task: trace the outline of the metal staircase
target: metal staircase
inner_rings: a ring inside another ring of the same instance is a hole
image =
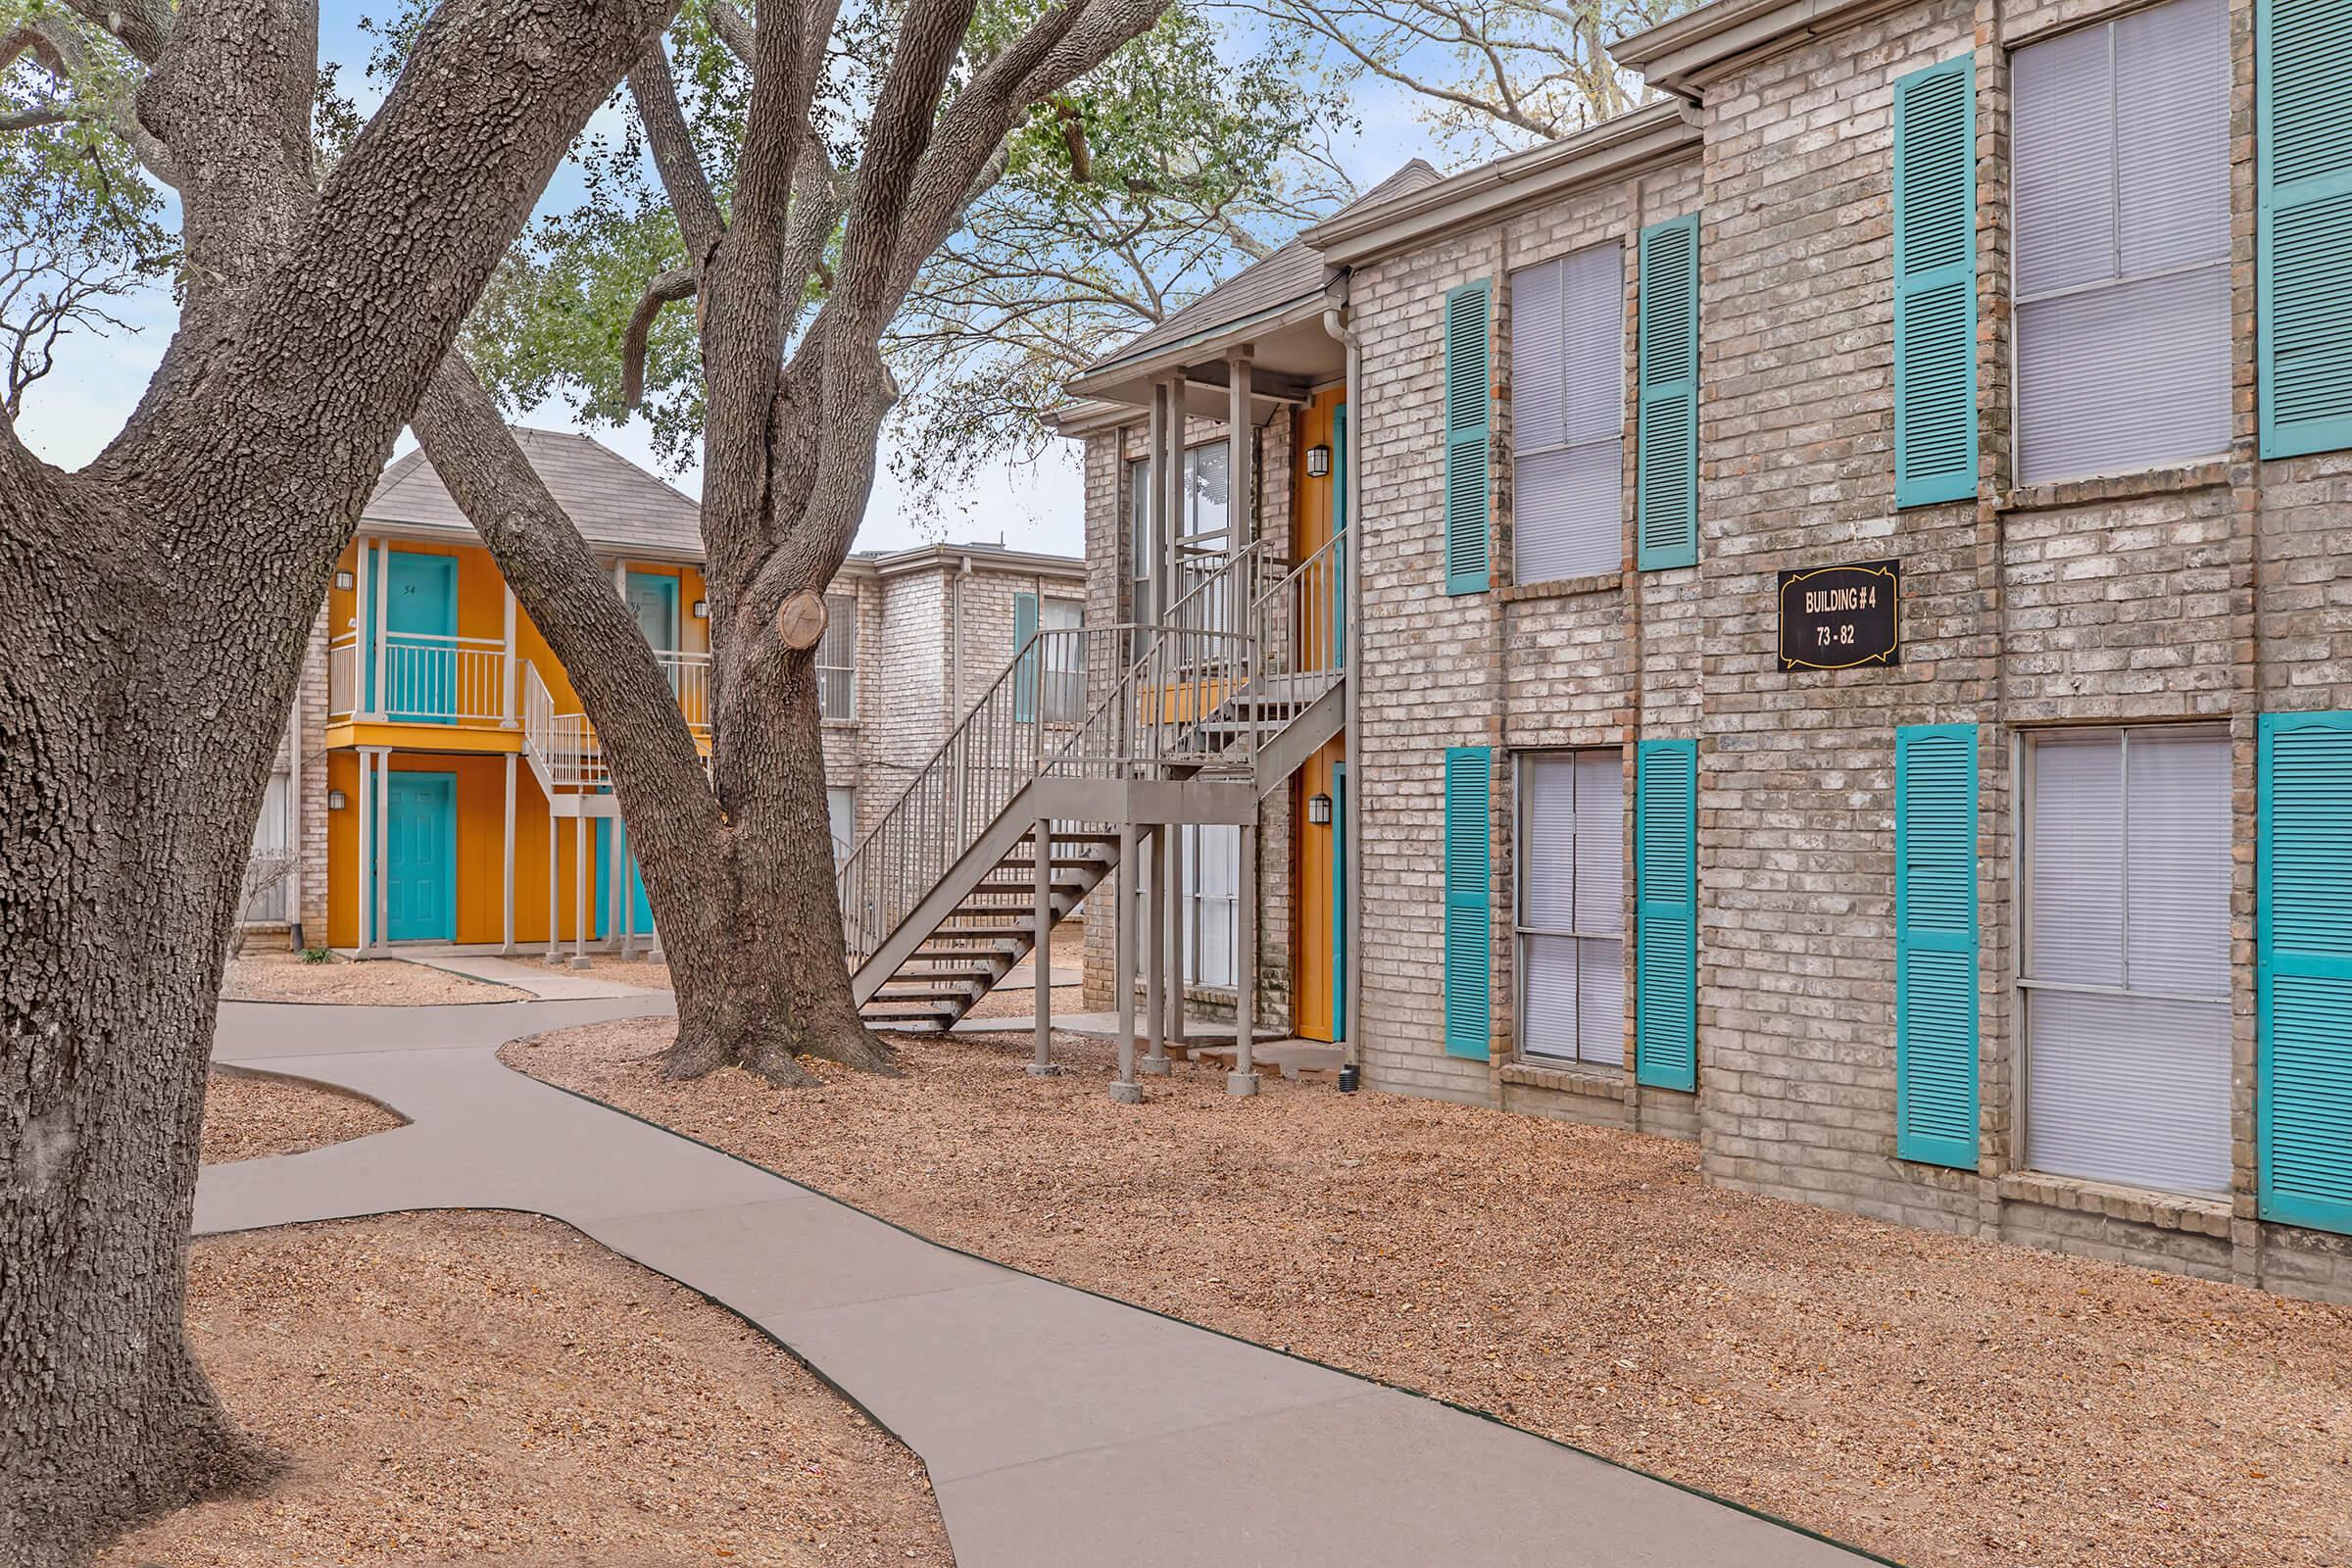
[[[1041,947],[1041,981],[1050,981],[1050,932],[1117,869],[1123,827],[1254,821],[1256,803],[1340,731],[1344,702],[1345,533],[1298,566],[1282,570],[1255,545],[1204,575],[1155,622],[1038,632],[1022,647],[844,864],[838,881],[856,997],[868,1023],[897,1030],[945,1031]]]

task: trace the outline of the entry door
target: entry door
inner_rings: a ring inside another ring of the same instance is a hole
[[[455,937],[455,777],[453,773],[397,771],[388,774],[386,899],[387,939],[393,941],[453,941]]]
[[[632,570],[626,574],[625,591],[626,599],[650,647],[659,652],[675,652],[678,647],[678,578],[670,575],[647,573]]]
[[[456,679],[456,560],[451,557],[396,550],[389,552],[386,573],[386,631],[383,654],[383,711],[398,718],[433,722],[454,722]]]

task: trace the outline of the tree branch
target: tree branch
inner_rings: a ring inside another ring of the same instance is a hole
[[[668,304],[693,297],[696,291],[696,277],[692,268],[679,268],[656,275],[633,312],[624,330],[621,348],[621,394],[623,410],[634,414],[642,401],[644,371],[651,330],[662,310]]]
[[[675,83],[659,39],[628,74],[627,81],[667,197],[686,243],[691,264],[700,271],[716,248],[725,225],[701,163],[676,93]]]

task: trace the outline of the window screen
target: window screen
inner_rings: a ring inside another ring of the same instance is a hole
[[[1610,243],[1510,274],[1514,570],[1522,583],[1619,571],[1623,564],[1623,479],[1625,287],[1622,248]]]
[[[2230,1191],[2231,763],[2229,736],[2205,728],[2059,732],[2032,746],[2024,987],[2027,991],[2026,1143],[2028,1164],[2042,1171],[2172,1191],[2224,1194]]]
[[[1085,684],[1082,655],[1083,607],[1078,601],[1047,599],[1041,605],[1040,630],[1043,637],[1042,715],[1048,723],[1074,723],[1083,718]]]
[[[1522,992],[1520,1021],[1522,1053],[1532,1058],[1574,1060],[1619,1068],[1625,1064],[1624,854],[1624,775],[1622,755],[1612,750],[1529,756],[1521,761],[1522,818],[1519,875],[1520,901],[1518,936]]]
[[[2026,483],[2129,470],[2221,454],[2230,438],[2230,359],[2228,13],[2224,0],[2177,0],[2021,49],[2013,59],[2013,159],[2020,476]]]

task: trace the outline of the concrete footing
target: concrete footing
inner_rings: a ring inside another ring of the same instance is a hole
[[[1259,1091],[1259,1077],[1254,1071],[1249,1072],[1234,1071],[1227,1074],[1226,1085],[1228,1094],[1237,1097],[1254,1097]]]
[[[1130,1104],[1141,1104],[1144,1099],[1142,1086],[1138,1083],[1126,1081],[1114,1081],[1110,1087],[1110,1098],[1116,1102]]]

